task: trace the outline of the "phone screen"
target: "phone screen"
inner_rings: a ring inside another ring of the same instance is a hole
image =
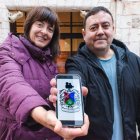
[[[58,91],[57,98],[57,118],[61,121],[63,125],[70,126],[79,126],[83,125],[83,98],[82,98],[80,78],[78,75],[71,75],[67,74],[65,75],[60,74],[56,76],[57,86]]]

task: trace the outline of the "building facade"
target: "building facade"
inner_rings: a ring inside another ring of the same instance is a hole
[[[129,49],[135,53],[140,56],[140,4],[140,0],[29,0],[0,0],[0,45],[2,42],[6,37],[9,32],[14,32],[18,34],[22,34],[23,32],[23,24],[27,14],[30,9],[36,6],[47,6],[55,10],[58,14],[58,16],[60,20],[60,28],[61,34],[60,45],[62,54],[58,60],[58,66],[60,73],[64,73],[64,68],[63,68],[66,58],[70,55],[74,54],[77,50],[78,45],[82,40],[81,30],[82,28],[82,18],[80,15],[80,11],[83,10],[88,10],[95,6],[104,6],[110,10],[113,15],[115,23],[115,38],[116,38],[122,41],[127,45]],[[9,16],[11,14],[15,14],[19,12],[17,11],[21,11],[23,13],[22,17],[15,21],[10,21]]]

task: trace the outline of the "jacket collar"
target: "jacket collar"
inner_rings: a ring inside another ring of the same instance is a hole
[[[9,51],[9,55],[13,58],[18,62],[23,65],[26,61],[32,57],[35,59],[36,59],[43,63],[47,61],[48,62],[52,62],[49,60],[53,57],[51,57],[50,49],[48,49],[44,50],[44,51],[38,48],[32,44],[24,37],[20,36],[18,37],[13,34],[14,33],[9,33],[7,38],[5,42],[5,43],[10,45],[11,46],[11,51]]]
[[[125,44],[118,40],[114,39],[113,40],[111,47],[114,51],[117,59],[119,60],[123,60],[125,58],[126,61],[127,59],[127,55],[128,49]],[[97,57],[89,50],[85,43],[86,42],[82,42],[79,46],[78,53],[83,55],[87,58],[94,59],[94,61],[96,61]]]
[[[39,48],[32,44],[29,40],[22,36],[19,37],[19,38],[22,43],[23,43],[30,53],[33,58],[34,56],[34,58],[39,60],[39,61],[43,63],[47,61],[47,60],[52,58],[52,56],[49,48],[46,48],[43,50]]]

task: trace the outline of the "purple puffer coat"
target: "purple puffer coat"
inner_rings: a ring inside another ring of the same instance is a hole
[[[47,99],[49,95],[50,91],[50,79],[54,77],[57,72],[56,67],[52,62],[50,53],[49,49],[44,51],[34,46],[27,40],[23,37],[17,37],[11,34],[9,35],[2,45],[0,47],[0,140],[59,140],[63,138],[61,138],[50,130],[42,126],[37,123],[30,117],[30,113],[32,109],[38,106],[43,106],[49,109],[51,106]]]

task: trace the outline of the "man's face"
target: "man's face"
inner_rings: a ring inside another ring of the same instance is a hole
[[[100,12],[94,15],[89,16],[86,21],[85,29],[82,30],[83,37],[85,42],[86,42],[87,47],[94,52],[103,51],[109,48],[110,48],[111,43],[112,43],[114,32],[114,27],[113,22],[111,16],[107,13],[103,11],[100,11]]]

